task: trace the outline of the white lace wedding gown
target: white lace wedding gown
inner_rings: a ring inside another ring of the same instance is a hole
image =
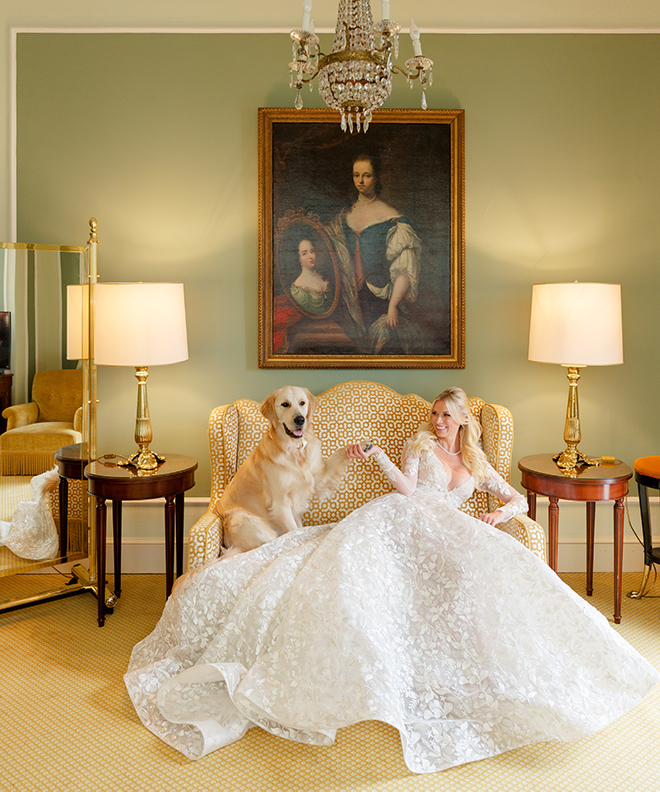
[[[660,677],[593,607],[567,587],[543,562],[512,537],[456,509],[475,490],[472,478],[449,492],[443,464],[429,451],[407,463],[419,463],[418,487],[412,495],[390,494],[368,503],[337,524],[301,528],[245,554],[213,562],[184,577],[169,600],[156,630],[134,648],[125,681],[138,715],[149,730],[193,760],[234,741],[255,725],[279,736],[308,744],[331,745],[337,729],[364,720],[381,720],[399,729],[406,765],[420,774],[491,756],[536,741],[579,739],[600,729],[636,705]],[[526,510],[526,503],[494,472],[482,486],[506,501],[509,514]]]

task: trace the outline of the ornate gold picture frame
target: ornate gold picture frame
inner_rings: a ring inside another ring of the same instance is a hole
[[[464,110],[378,110],[366,135],[342,133],[336,112],[328,110],[291,110],[260,108],[259,113],[259,368],[464,368],[464,304]]]

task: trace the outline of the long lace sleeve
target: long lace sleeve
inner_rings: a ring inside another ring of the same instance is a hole
[[[497,510],[505,514],[505,521],[519,514],[527,513],[528,505],[524,497],[508,483],[505,480],[491,465],[488,465],[487,472],[488,474],[486,479],[480,483],[479,489],[489,493],[499,499],[505,504]]]
[[[398,492],[406,496],[410,496],[415,490],[417,486],[419,463],[419,455],[409,453],[407,443],[402,454],[402,470],[399,470],[396,466],[381,449],[373,456],[383,471],[385,475]]]

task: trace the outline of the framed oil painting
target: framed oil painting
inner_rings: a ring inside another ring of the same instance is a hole
[[[367,133],[342,133],[336,111],[259,109],[259,367],[264,368],[463,368],[464,364],[464,115],[462,110],[382,110],[375,113]]]

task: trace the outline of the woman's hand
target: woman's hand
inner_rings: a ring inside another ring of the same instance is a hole
[[[397,306],[390,301],[388,309],[387,318],[387,324],[390,329],[396,329],[399,323],[399,315]]]
[[[489,525],[494,526],[505,520],[505,516],[503,512],[499,509],[489,513],[485,513],[481,515],[479,519]]]
[[[346,456],[350,459],[366,459],[381,450],[377,445],[373,445],[365,451],[361,443],[355,443],[346,447]]]

